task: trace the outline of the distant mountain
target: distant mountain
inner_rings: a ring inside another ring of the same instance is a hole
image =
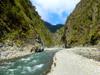
[[[65,25],[61,24],[53,25],[47,22],[44,22],[46,26],[49,30],[49,31],[53,33],[57,32],[57,30],[58,30],[64,26]]]
[[[64,25],[62,24],[53,25],[47,22],[44,22],[46,26],[49,30],[51,34],[52,40],[54,44],[54,46],[61,46],[62,44],[61,38],[64,32]]]
[[[81,46],[79,45],[83,46],[92,45],[96,45],[100,44],[100,0],[81,0],[79,4],[78,4],[73,12],[69,17],[65,25],[65,28],[64,33],[62,39],[65,44],[66,47],[71,46]]]

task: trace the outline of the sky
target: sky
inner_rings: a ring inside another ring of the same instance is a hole
[[[71,13],[74,9],[77,4],[78,4],[80,0],[31,0],[32,4],[36,7],[36,11],[38,12],[41,17],[42,20],[43,18],[43,20],[48,22],[54,25],[59,24],[64,24],[67,19],[67,18]]]

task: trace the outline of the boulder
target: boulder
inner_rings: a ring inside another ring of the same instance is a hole
[[[4,46],[4,44],[2,43],[0,43],[0,48]]]
[[[36,47],[33,47],[32,51],[34,48],[35,52],[40,52],[44,51],[44,46],[43,42],[40,37],[41,36],[36,36],[35,40],[34,41],[34,45]]]

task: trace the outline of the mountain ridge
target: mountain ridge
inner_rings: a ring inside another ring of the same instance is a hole
[[[57,30],[58,30],[64,26],[63,24],[59,24],[53,25],[48,22],[44,21],[45,25],[49,30],[49,31],[53,33],[57,32]]]

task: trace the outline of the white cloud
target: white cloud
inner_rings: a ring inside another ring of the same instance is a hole
[[[76,5],[80,0],[31,0],[34,5],[35,5],[38,12],[41,16],[42,18],[43,19],[47,21],[50,20],[49,15],[50,17],[50,13],[56,13],[59,17],[63,19],[63,12],[67,12],[65,13],[70,14],[72,12]],[[67,15],[66,14],[66,16],[67,16]],[[64,18],[64,20],[65,20],[65,19]]]

